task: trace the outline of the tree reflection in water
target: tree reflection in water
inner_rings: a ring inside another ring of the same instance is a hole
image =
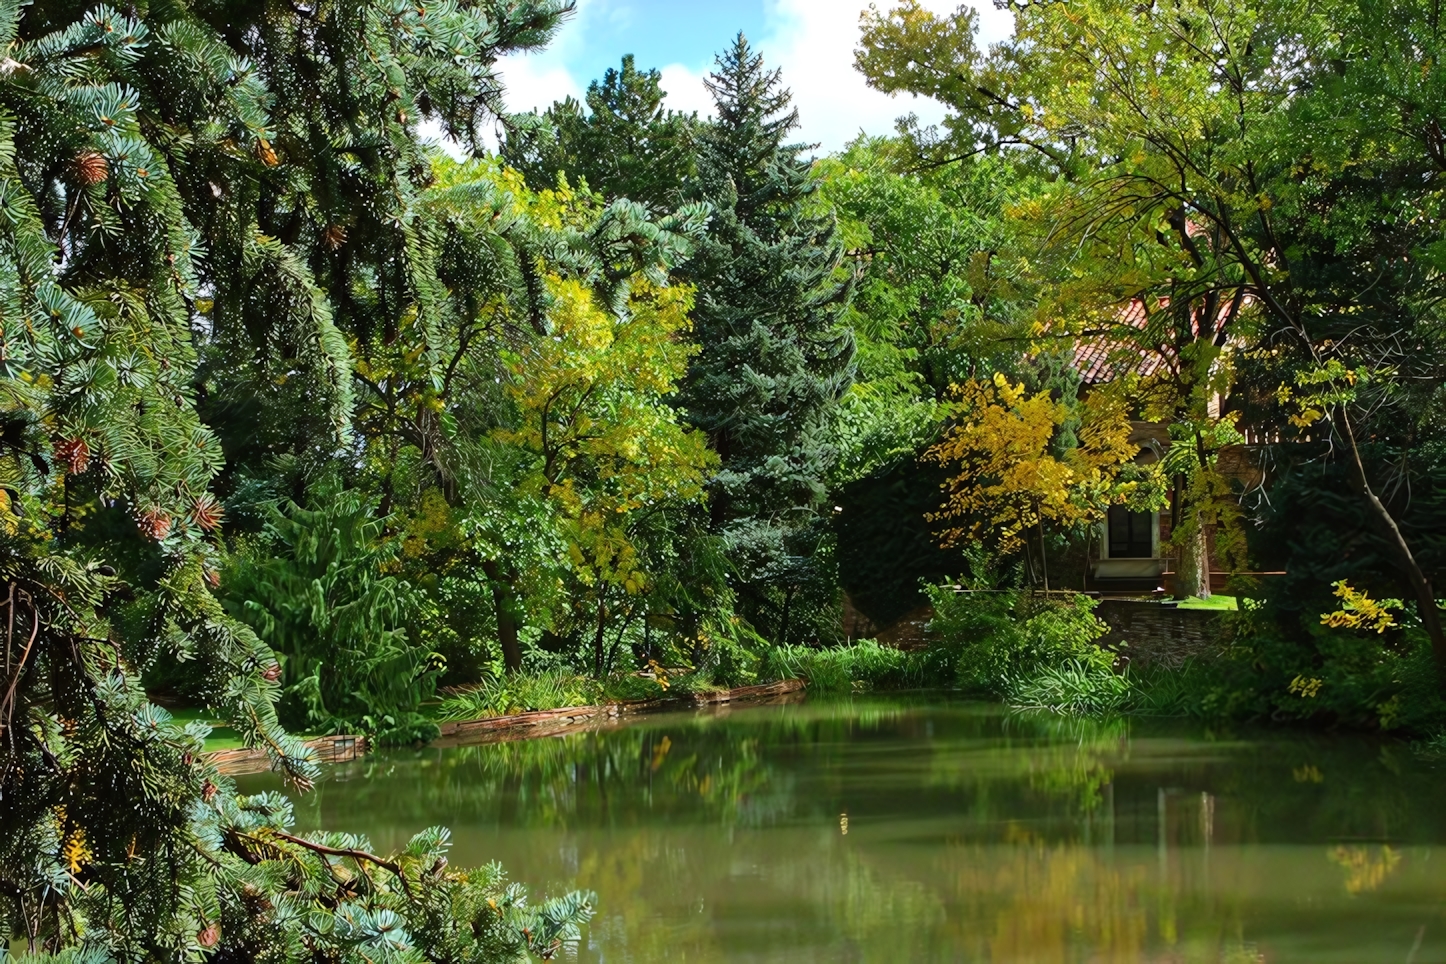
[[[333,829],[368,832],[379,847],[397,845],[420,825],[443,823],[454,829],[454,865],[501,859],[518,878],[553,890],[577,885],[598,891],[602,908],[580,960],[672,961],[1309,962],[1406,959],[1419,936],[1416,962],[1446,958],[1446,882],[1428,860],[1446,838],[1442,772],[1423,767],[1403,747],[1366,740],[1207,733],[1184,723],[1071,720],[921,696],[861,699],[646,719],[620,728],[525,742],[383,755],[339,770],[300,806],[301,819]]]

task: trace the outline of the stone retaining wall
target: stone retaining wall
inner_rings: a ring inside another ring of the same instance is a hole
[[[1136,668],[1159,666],[1176,669],[1192,657],[1207,657],[1218,653],[1221,645],[1220,611],[1181,609],[1161,600],[1145,599],[1107,598],[1099,600],[1095,613],[1111,627],[1109,633],[1099,641],[1101,646],[1116,651]],[[907,651],[923,648],[928,645],[927,627],[934,614],[932,608],[926,606],[909,614],[895,624],[882,630],[867,626],[879,642]],[[867,621],[858,615],[855,628],[865,627]],[[1072,597],[1072,592],[1055,593],[1059,598]]]
[[[1110,626],[1110,632],[1100,640],[1100,645],[1116,651],[1135,668],[1153,666],[1176,669],[1192,658],[1216,655],[1222,647],[1220,619],[1222,612],[1216,611],[1178,608],[1153,600],[1105,599],[1099,603],[1095,613]]]

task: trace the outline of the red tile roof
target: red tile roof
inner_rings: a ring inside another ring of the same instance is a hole
[[[1173,369],[1178,359],[1175,346],[1163,338],[1155,346],[1143,345],[1142,339],[1107,330],[1082,336],[1075,346],[1075,367],[1086,384],[1101,384],[1131,373],[1150,377]],[[1134,298],[1120,309],[1114,327],[1125,325],[1143,332],[1148,329],[1152,318],[1169,307],[1169,299],[1158,299],[1153,312],[1147,309],[1145,299]],[[1216,328],[1222,327],[1232,309],[1227,303],[1220,308]],[[1204,334],[1197,318],[1192,321],[1193,333],[1197,338]]]

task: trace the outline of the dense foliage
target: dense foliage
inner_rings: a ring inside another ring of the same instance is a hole
[[[564,0],[94,4],[0,1],[0,545],[5,652],[0,688],[0,931],[29,950],[86,959],[502,960],[561,951],[591,911],[586,894],[530,905],[499,871],[448,868],[446,831],[426,830],[395,856],[343,835],[299,836],[280,797],[240,798],[208,761],[205,723],[176,721],[162,703],[222,722],[303,789],[318,773],[300,734],[361,732],[382,743],[430,739],[438,721],[804,676],[820,689],[939,684],[1031,706],[1283,718],[1426,734],[1445,723],[1446,646],[1434,586],[1442,577],[1442,133],[1443,44],[1431,5],[1370,0],[1177,0],[1143,7],[1118,0],[1018,4],[1011,39],[982,50],[972,10],[935,16],[914,0],[866,15],[857,64],[874,87],[935,98],[949,117],[813,158],[784,81],[740,35],[718,57],[709,119],[668,110],[660,74],[626,58],[587,91],[538,115],[506,116],[495,59],[543,45],[572,5]],[[1179,596],[1208,596],[1212,565],[1230,570],[1244,607],[1222,621],[1224,654],[1174,673],[1121,671],[1082,587],[1107,512],[1166,510]],[[845,608],[883,627],[928,602],[933,622],[914,650],[844,637]],[[457,160],[420,133],[442,131]],[[506,127],[497,157],[484,132]]]
[[[181,725],[147,700],[146,681],[158,676],[218,714],[302,786],[316,774],[303,744],[279,725],[274,706],[283,686],[303,717],[356,716],[363,701],[416,702],[407,670],[417,663],[399,630],[412,591],[378,570],[387,553],[368,495],[328,493],[330,514],[278,506],[254,547],[283,556],[228,565],[224,497],[255,503],[263,479],[279,494],[331,462],[354,463],[368,405],[362,361],[374,345],[397,345],[440,372],[448,362],[445,321],[458,317],[445,284],[446,221],[423,194],[436,178],[415,128],[427,116],[465,140],[496,105],[491,65],[498,53],[543,42],[563,4],[440,5],[428,15],[379,2],[245,10],[222,4],[117,9],[45,2],[0,5],[0,42],[6,50],[0,93],[0,267],[3,283],[5,686],[0,722],[0,928],[31,951],[69,949],[92,958],[177,960],[214,952],[246,959],[498,959],[569,939],[589,909],[581,896],[529,912],[495,873],[473,876],[445,869],[446,833],[430,830],[396,858],[368,854],[362,840],[295,837],[279,800],[238,798],[202,756],[205,724]],[[438,410],[425,390],[401,402],[392,379],[396,419],[436,434]],[[367,651],[343,678],[321,641]],[[214,590],[232,578],[257,590],[228,610]],[[513,911],[481,911],[487,899]]]
[[[560,174],[608,198],[626,198],[664,214],[677,207],[696,168],[696,143],[701,127],[696,117],[667,110],[658,70],[638,71],[633,55],[624,56],[620,69],[609,69],[601,81],[593,81],[582,104],[569,97],[539,115],[514,117],[500,153],[505,162],[524,176],[531,187],[540,190],[556,187]]]
[[[942,129],[908,129],[906,149],[922,164],[969,165],[978,154],[1008,157],[1047,182],[1012,212],[1038,294],[1029,308],[1036,337],[1089,345],[1099,393],[1121,397],[1135,416],[1167,426],[1172,444],[1159,460],[1171,488],[1172,548],[1186,595],[1207,592],[1208,548],[1230,570],[1250,570],[1246,532],[1251,512],[1278,512],[1260,493],[1280,468],[1293,472],[1291,503],[1313,486],[1354,496],[1336,528],[1359,531],[1373,549],[1339,556],[1336,578],[1354,576],[1415,603],[1401,630],[1412,642],[1366,644],[1364,659],[1386,688],[1410,688],[1409,673],[1390,669],[1402,647],[1430,646],[1439,684],[1446,683],[1446,656],[1425,531],[1401,524],[1434,489],[1438,464],[1430,438],[1437,427],[1442,379],[1436,236],[1440,163],[1428,94],[1441,72],[1434,11],[1419,4],[1257,2],[1223,5],[1207,0],[1182,0],[1145,7],[1101,1],[1014,7],[1014,36],[986,51],[976,44],[972,11],[938,17],[914,1],[868,14],[857,64],[877,88],[931,95],[950,109]],[[1329,581],[1301,594],[1299,580],[1321,557],[1262,591],[1284,604],[1263,610],[1285,621],[1251,630],[1294,640],[1280,652],[1295,677],[1310,679],[1347,639],[1319,627]],[[1272,679],[1237,679],[1261,708],[1295,697]],[[1367,697],[1342,697],[1357,718],[1368,713]],[[1256,461],[1251,471],[1238,471],[1242,451]]]

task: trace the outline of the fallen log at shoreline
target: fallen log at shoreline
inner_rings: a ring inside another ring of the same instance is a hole
[[[367,738],[359,735],[334,735],[307,740],[306,745],[311,748],[316,762],[325,764],[351,762],[361,758],[370,750]],[[270,757],[264,750],[243,748],[211,752],[205,757],[222,775],[235,776],[268,772],[273,769]]]
[[[440,724],[441,735],[428,745],[441,748],[548,737],[576,730],[618,724],[624,715],[683,710],[692,707],[720,707],[735,703],[753,704],[787,700],[803,693],[807,685],[801,680],[786,680],[775,683],[721,690],[680,694],[647,701],[554,709]],[[263,750],[237,749],[213,752],[206,757],[223,775],[234,776],[267,772],[272,769],[270,758]],[[356,761],[371,748],[363,736],[328,736],[306,742],[320,763],[338,763]]]

